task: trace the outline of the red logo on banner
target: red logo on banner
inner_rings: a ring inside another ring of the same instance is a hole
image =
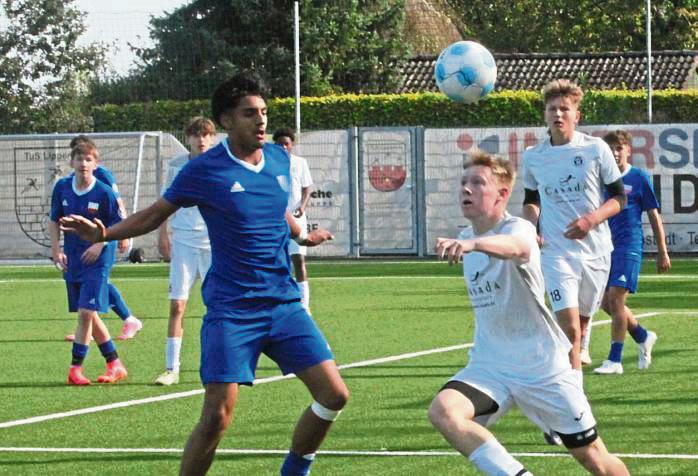
[[[371,185],[377,190],[383,192],[391,192],[399,189],[404,184],[407,175],[407,171],[403,165],[380,165],[376,159],[369,169],[368,175]]]

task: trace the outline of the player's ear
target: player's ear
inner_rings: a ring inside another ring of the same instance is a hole
[[[219,119],[221,125],[222,125],[225,130],[228,130],[232,128],[232,120],[231,113],[228,111],[221,113]]]
[[[581,112],[578,108],[576,111],[575,118],[575,124],[579,124],[581,117]]]

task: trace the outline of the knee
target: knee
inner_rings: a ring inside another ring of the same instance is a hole
[[[348,402],[350,394],[348,389],[345,385],[343,388],[336,389],[330,394],[324,397],[322,401],[322,405],[332,410],[336,411],[341,410],[345,407]]]
[[[433,426],[439,429],[449,426],[450,422],[454,420],[455,416],[452,411],[447,408],[437,397],[431,404],[428,410],[428,416],[429,420]]]
[[[229,410],[227,407],[223,406],[215,409],[205,409],[202,413],[200,424],[201,429],[205,435],[206,439],[210,440],[219,439],[229,426],[232,420],[232,410]]]

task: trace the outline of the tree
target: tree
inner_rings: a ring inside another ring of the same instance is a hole
[[[581,52],[642,51],[646,49],[645,13],[645,0],[524,0],[513,2],[500,2],[481,0],[433,0],[454,20],[464,37],[478,40],[496,52]],[[658,50],[694,49],[698,47],[698,2],[694,0],[652,1],[652,29],[653,49]]]
[[[197,0],[163,17],[151,19],[151,37],[154,41],[153,48],[136,49],[141,65],[128,76],[96,84],[93,90],[97,102],[120,102],[148,99],[183,99],[208,98],[217,84],[239,70],[254,69],[264,79],[270,88],[272,96],[287,97],[294,94],[293,3],[287,0]],[[301,84],[303,95],[318,95],[333,91],[354,92],[386,92],[396,82],[399,72],[390,65],[406,57],[408,52],[401,35],[404,18],[404,0],[346,0],[332,2],[316,1],[302,1],[300,11]]]
[[[7,29],[0,32],[0,117],[5,118],[0,124],[0,131],[7,133],[51,132],[86,130],[89,126],[86,80],[103,62],[103,49],[99,45],[77,46],[77,40],[85,31],[82,14],[73,4],[73,0],[3,0],[1,4],[7,21]]]

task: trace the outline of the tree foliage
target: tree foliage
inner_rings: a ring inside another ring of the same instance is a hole
[[[95,84],[93,90],[97,102],[127,102],[135,100],[168,98],[173,99],[208,98],[216,85],[239,70],[253,69],[265,80],[273,97],[293,96],[294,91],[293,2],[286,0],[197,0],[163,17],[151,19],[151,38],[155,41],[152,48],[136,49],[141,65],[126,77]],[[301,89],[304,95],[315,95],[333,92],[379,92],[389,90],[396,82],[398,72],[389,66],[409,54],[402,36],[404,0],[344,0],[335,2],[317,1],[302,1],[300,10]]]
[[[464,37],[478,40],[496,52],[583,52],[642,51],[646,49],[646,13],[644,0],[523,0],[512,2],[500,2],[481,0],[434,0],[444,8],[457,25]],[[698,0],[664,0],[651,2],[653,50],[698,49]]]
[[[86,102],[86,86],[88,77],[103,63],[103,50],[99,45],[77,46],[77,40],[85,30],[82,14],[73,4],[73,0],[3,0],[1,4],[7,21],[7,27],[0,32],[0,118],[0,131],[7,133],[51,132],[85,130],[88,126],[89,118],[87,114],[90,105]]]

